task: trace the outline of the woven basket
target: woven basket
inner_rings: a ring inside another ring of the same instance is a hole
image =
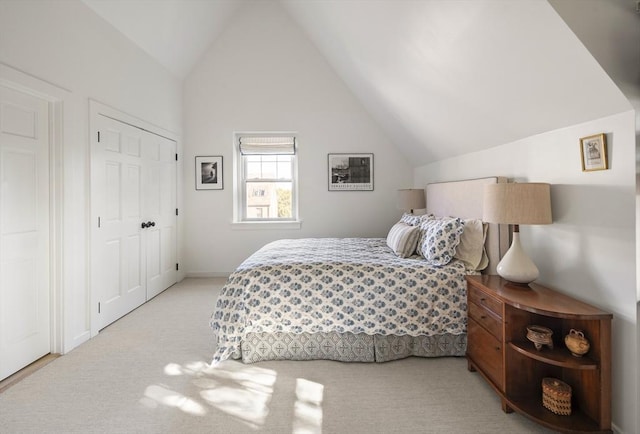
[[[542,403],[545,408],[558,415],[571,415],[571,387],[567,384],[555,378],[548,377],[542,379]]]

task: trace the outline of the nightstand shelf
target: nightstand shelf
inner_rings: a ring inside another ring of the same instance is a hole
[[[540,398],[520,399],[511,400],[510,405],[518,412],[526,415],[533,420],[542,425],[562,432],[573,433],[598,433],[603,432],[599,427],[597,423],[579,411],[573,411],[570,417],[555,414],[549,411],[540,405]]]
[[[542,350],[536,350],[533,344],[528,341],[522,341],[518,342],[509,342],[509,346],[519,352],[532,358],[548,364],[565,368],[573,369],[594,370],[599,368],[599,363],[585,356],[578,358],[570,354],[567,349],[555,347],[554,349],[543,348]]]
[[[497,276],[467,276],[468,290],[468,342],[467,351],[468,367],[470,371],[479,371],[501,398],[503,411],[507,412],[516,411],[547,427],[561,432],[574,433],[611,433],[611,314],[535,283],[528,286],[512,284]],[[542,380],[548,377],[556,378],[571,386],[571,415],[556,415],[542,405]],[[581,330],[591,343],[590,351],[582,357],[573,356],[565,346],[564,338],[572,329]],[[529,325],[539,325],[553,330],[553,349],[543,345],[539,351],[533,343],[526,339],[527,329]]]

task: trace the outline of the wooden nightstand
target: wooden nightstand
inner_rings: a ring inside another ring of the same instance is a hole
[[[467,276],[468,302],[468,343],[467,350],[468,370],[479,372],[499,395],[505,412],[517,411],[545,426],[563,432],[611,433],[611,314],[540,285],[532,283],[529,287],[510,283],[498,276],[482,275],[478,276]],[[546,377],[558,378],[572,387],[571,416],[556,415],[542,406],[542,380]],[[582,330],[592,346],[584,357],[574,357],[565,346],[564,339],[571,329]],[[553,332],[553,349],[547,347],[537,350],[532,342],[526,339],[526,327],[533,324],[550,328]]]

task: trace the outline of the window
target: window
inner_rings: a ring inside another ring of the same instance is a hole
[[[289,222],[298,220],[297,209],[296,141],[294,136],[290,134],[237,134],[235,144],[237,178],[238,186],[236,193],[236,222]]]

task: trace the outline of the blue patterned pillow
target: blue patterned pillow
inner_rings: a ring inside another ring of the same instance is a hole
[[[459,218],[454,218],[438,219],[432,218],[423,220],[420,224],[421,237],[418,243],[417,249],[417,253],[425,258],[431,265],[442,266],[448,264],[454,256],[462,234],[464,229],[464,222]]]
[[[400,222],[413,226],[417,226],[420,224],[422,216],[421,215],[417,215],[406,213],[405,213],[401,216]]]

